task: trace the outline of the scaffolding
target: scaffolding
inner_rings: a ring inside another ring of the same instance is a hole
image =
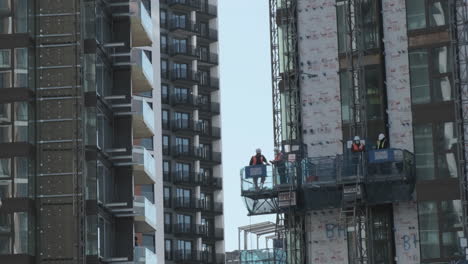
[[[465,0],[452,0],[450,3],[450,27],[451,48],[454,59],[452,60],[453,66],[453,78],[455,87],[454,92],[454,102],[456,117],[457,132],[459,137],[457,149],[459,178],[460,188],[460,193],[463,206],[463,220],[464,238],[468,237],[468,206],[467,202],[468,184],[466,176],[468,169],[468,80],[468,2]]]

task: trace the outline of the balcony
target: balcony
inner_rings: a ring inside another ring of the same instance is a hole
[[[218,177],[208,177],[200,173],[196,178],[196,183],[201,186],[201,187],[210,189],[211,190],[218,190],[222,189],[222,182],[223,184],[222,178]]]
[[[175,158],[192,160],[196,160],[198,158],[197,153],[195,147],[188,145],[175,145],[171,150],[171,155]]]
[[[130,0],[129,3],[130,16],[131,28],[131,43],[132,47],[152,46],[153,38],[153,26],[151,17],[149,11],[141,0]]]
[[[170,80],[176,84],[180,84],[191,85],[198,83],[199,80],[197,72],[189,70],[172,70],[169,74],[169,76]]]
[[[148,103],[142,100],[137,99],[133,98],[132,101],[131,114],[132,112],[132,122],[133,138],[146,138],[154,136],[155,127],[154,114],[153,110],[151,108]]]
[[[153,69],[152,64],[144,51],[140,49],[132,49],[131,54],[131,65],[132,89],[133,93],[137,93],[148,92],[153,90],[153,85],[154,81],[153,76]]]
[[[134,215],[135,223],[135,231],[139,233],[147,233],[156,231],[156,208],[154,204],[150,202],[147,198],[140,196],[135,196],[134,203],[135,217]]]
[[[207,19],[211,19],[217,17],[218,13],[217,6],[209,4],[201,4],[199,10],[197,11],[197,15],[203,18]]]
[[[169,21],[169,30],[174,34],[176,34],[180,36],[188,37],[194,35],[198,32],[198,25],[192,21],[188,21],[176,19],[173,19]]]
[[[219,78],[216,78],[213,77],[209,78],[200,78],[199,83],[199,88],[202,90],[209,92],[211,92],[219,90]]]
[[[144,247],[135,247],[134,250],[134,264],[153,264],[157,263],[157,257],[155,253],[148,249]]]
[[[196,134],[195,126],[195,122],[193,120],[189,119],[177,119],[172,121],[172,125],[171,127],[173,132],[177,133],[179,135],[184,135],[188,136],[192,135],[192,136]]]
[[[174,94],[170,96],[170,103],[173,107],[177,107],[183,109],[193,110],[194,109],[196,105],[196,101],[192,95],[190,94]]]
[[[203,51],[200,50],[198,53],[198,59],[199,65],[206,66],[211,66],[216,65],[219,63],[218,54],[214,53],[207,52]]]
[[[187,11],[194,11],[199,9],[200,5],[200,1],[198,0],[166,0],[167,3],[171,8],[176,9]]]
[[[197,35],[198,35],[200,40],[205,41],[210,43],[219,41],[218,40],[218,32],[216,29],[210,28],[200,28]]]
[[[216,102],[210,102],[212,103],[207,102],[209,103],[199,103],[198,106],[200,111],[208,114],[215,115],[219,115],[220,113],[220,104]]]
[[[224,238],[224,229],[222,228],[209,228],[206,226],[200,225],[199,229],[203,239],[208,240],[216,241],[219,240],[223,240]]]
[[[220,164],[221,162],[221,153],[219,152],[215,152],[211,151],[201,148],[197,148],[196,151],[197,158],[201,161],[213,164]]]
[[[189,197],[178,197],[174,198],[174,204],[173,202],[174,209],[178,209],[182,211],[194,212],[199,210],[201,208],[197,208],[197,201],[195,198]]]
[[[115,167],[124,166],[131,166],[133,170],[133,175],[135,184],[153,184],[156,182],[155,161],[151,153],[143,147],[139,146],[133,146],[130,154],[129,151],[121,152],[117,152],[109,158],[113,161]]]
[[[197,208],[200,209],[201,209],[202,213],[205,213],[213,215],[218,215],[223,214],[223,203],[215,202],[209,202],[205,200],[199,199],[197,202]]]
[[[221,137],[221,129],[218,127],[210,126],[206,126],[202,123],[198,123],[196,124],[197,128],[196,127],[197,131],[201,137],[205,137],[215,139],[220,139]]]
[[[195,173],[192,171],[174,171],[172,175],[173,179],[173,183],[179,185],[184,185],[193,187],[195,183],[195,176],[194,178]]]
[[[197,51],[196,47],[195,47],[191,45],[184,45],[174,44],[169,47],[169,52],[170,56],[174,59],[179,59],[194,60],[198,58],[199,57],[199,53]]]
[[[198,236],[197,227],[197,226],[193,224],[189,224],[179,223],[178,224],[174,224],[174,234],[175,236],[194,237]]]
[[[133,217],[135,222],[135,232],[140,233],[148,233],[156,231],[156,208],[154,204],[149,201],[146,197],[140,196],[135,196],[133,201],[130,206],[126,203],[110,203],[105,205],[116,217]]]

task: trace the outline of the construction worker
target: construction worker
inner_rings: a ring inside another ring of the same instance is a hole
[[[266,165],[270,165],[264,155],[262,155],[261,150],[262,149],[258,148],[256,150],[256,155],[252,156],[249,163],[250,166],[257,165],[261,165],[265,164]],[[255,189],[258,189],[258,176],[254,176],[253,179],[254,179],[254,183]],[[265,181],[265,175],[262,175],[261,178],[261,183],[260,188],[263,188],[263,185]]]
[[[365,151],[365,146],[362,144],[359,136],[355,136],[351,147],[351,151],[354,153],[361,152]]]
[[[382,133],[381,132],[378,136],[377,144],[376,149],[387,149],[388,147],[388,142],[384,134]]]
[[[274,149],[275,155],[274,160],[270,161],[271,163],[275,165],[276,168],[280,178],[280,184],[286,183],[286,176],[285,171],[286,173],[286,168],[285,164],[284,155],[280,149],[276,147]]]

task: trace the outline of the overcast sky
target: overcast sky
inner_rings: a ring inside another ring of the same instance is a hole
[[[270,161],[273,157],[273,128],[271,79],[268,4],[268,0],[218,0],[219,9],[220,63],[222,115],[222,127],[224,194],[225,246],[227,252],[237,249],[238,243],[237,227],[275,219],[274,215],[266,216],[248,217],[243,200],[240,195],[240,179],[239,172],[241,168],[246,165],[258,146]],[[255,238],[248,242],[255,244]]]

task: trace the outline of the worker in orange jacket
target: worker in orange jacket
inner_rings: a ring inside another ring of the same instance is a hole
[[[262,155],[261,150],[262,149],[258,148],[256,150],[256,155],[252,156],[249,163],[250,166],[257,165],[261,165],[265,164],[266,165],[270,165],[264,155]],[[255,176],[253,177],[255,189],[258,189],[258,176]],[[260,188],[263,188],[263,185],[265,181],[265,175],[261,176],[261,183]]]

